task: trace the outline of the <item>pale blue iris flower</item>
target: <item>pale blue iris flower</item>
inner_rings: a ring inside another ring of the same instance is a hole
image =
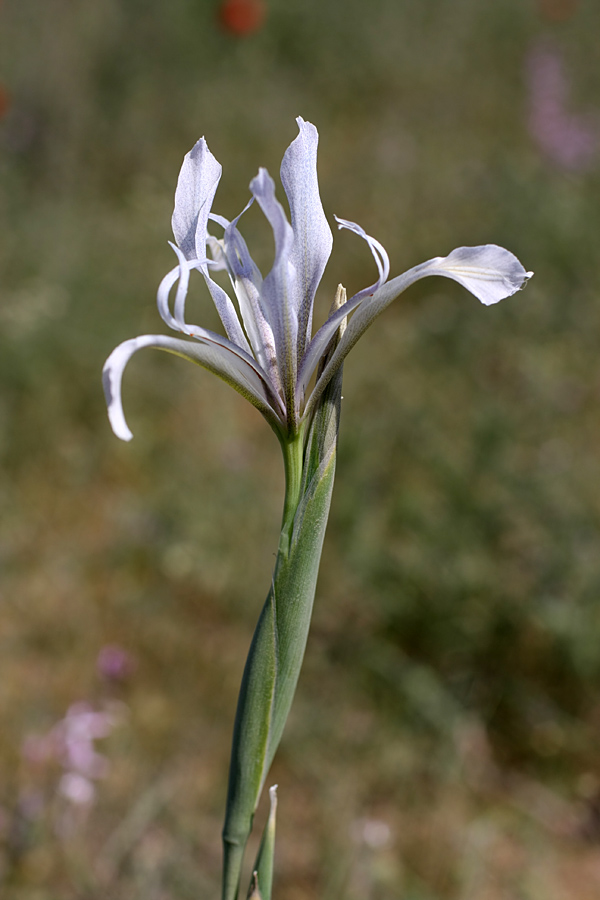
[[[283,442],[294,437],[311,416],[327,384],[340,367],[349,351],[379,313],[412,283],[428,275],[441,275],[459,282],[487,306],[495,303],[521,289],[530,275],[511,252],[492,244],[454,249],[448,256],[429,260],[388,281],[390,259],[381,244],[353,222],[335,218],[339,228],[348,228],[367,242],[379,271],[376,282],[352,296],[312,336],[312,317],[315,294],[331,252],[333,240],[319,194],[316,166],[318,132],[314,126],[298,117],[299,134],[284,153],[280,175],[291,213],[291,224],[275,195],[275,183],[263,167],[249,185],[252,197],[244,211],[231,221],[210,212],[222,169],[202,138],[186,156],[178,179],[172,223],[178,264],[160,283],[157,300],[159,313],[168,326],[192,340],[159,335],[145,335],[125,341],[112,352],[103,369],[110,422],[116,435],[126,441],[133,437],[124,417],[121,396],[122,371],[133,354],[142,347],[155,347],[189,359],[218,375],[258,408]],[[257,201],[274,232],[275,256],[271,271],[264,278],[253,260],[237,225],[251,202]],[[192,269],[200,270],[219,314],[226,337],[188,323],[184,314],[190,274]],[[227,271],[235,299],[212,278],[215,270]],[[221,238],[208,234],[209,221],[217,225]],[[340,338],[340,326],[347,318],[347,327]],[[315,372],[320,372],[310,392],[309,387]],[[338,339],[337,347],[327,354],[333,340]],[[175,298],[171,307],[170,294],[176,284]]]
[[[157,347],[193,361],[220,376],[259,409],[278,436],[283,450],[286,482],[281,534],[271,586],[257,625],[244,672],[235,721],[223,841],[224,845],[223,900],[237,900],[244,852],[261,792],[290,709],[306,644],[335,472],[342,366],[346,355],[380,312],[415,281],[429,275],[441,275],[458,281],[487,306],[519,291],[530,275],[511,252],[494,245],[458,248],[445,257],[436,257],[389,281],[389,259],[382,245],[355,223],[337,218],[338,227],[351,230],[368,244],[379,273],[376,281],[345,301],[345,291],[339,287],[329,318],[313,335],[312,320],[315,295],[332,249],[332,234],[320,201],[316,167],[318,135],[314,126],[298,118],[299,134],[284,154],[280,175],[290,208],[291,224],[275,195],[275,185],[265,168],[250,182],[251,202],[257,202],[274,232],[275,254],[272,270],[263,279],[237,226],[243,213],[231,221],[210,212],[222,170],[202,138],[185,157],[177,187],[172,221],[178,265],[162,280],[157,295],[159,313],[169,327],[185,336],[145,335],[124,342],[113,351],[103,369],[110,421],[117,436],[128,441],[132,436],[122,412],[121,377],[129,358],[141,347]],[[191,270],[199,270],[219,314],[225,336],[186,322],[186,301]],[[270,814],[253,873],[251,896],[271,899],[275,804],[273,790]],[[225,269],[233,291],[229,294],[212,276]],[[217,226],[219,237],[208,234],[209,222]]]

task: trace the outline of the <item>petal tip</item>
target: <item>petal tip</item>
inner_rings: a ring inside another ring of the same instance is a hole
[[[504,248],[493,244],[471,247],[461,247],[454,250],[446,257],[432,260],[438,272],[459,282],[486,306],[493,305],[506,298],[513,295],[523,288],[533,273],[527,272],[515,255]]]
[[[300,116],[296,117],[296,122],[298,126],[300,134],[301,134],[305,131],[309,132],[313,134],[318,138],[318,131],[315,125],[309,121],[304,119]]]
[[[121,412],[120,418],[116,411],[109,409],[108,414],[111,427],[116,437],[125,442],[130,442],[133,438],[133,434],[126,424]]]
[[[109,421],[114,434],[120,439],[127,442],[132,440],[133,435],[126,422],[122,406],[121,393],[121,380],[123,369],[128,357],[122,351],[123,345],[119,345],[108,358],[103,368],[102,379]],[[129,344],[134,342],[125,342]]]

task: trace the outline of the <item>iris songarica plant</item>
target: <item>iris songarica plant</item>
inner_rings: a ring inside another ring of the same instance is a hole
[[[280,175],[289,206],[291,223],[276,196],[274,181],[263,167],[250,184],[251,198],[241,214],[231,221],[211,211],[222,169],[202,137],[185,157],[177,184],[172,224],[177,265],[162,279],[157,295],[158,311],[167,326],[185,336],[146,335],[127,340],[115,349],[104,366],[104,383],[110,421],[116,435],[126,441],[132,437],[121,406],[121,380],[126,363],[140,348],[153,347],[181,356],[213,372],[243,395],[260,411],[277,436],[283,452],[286,482],[282,529],[271,587],[257,625],[243,675],[234,729],[224,833],[223,900],[237,900],[243,856],[261,792],[288,715],[304,655],[334,477],[343,363],[350,350],[379,314],[410,285],[425,276],[440,275],[459,282],[485,305],[492,305],[522,289],[530,275],[511,252],[492,244],[454,249],[448,256],[433,258],[389,280],[389,257],[381,244],[353,222],[335,217],[338,227],[352,231],[369,245],[377,270],[377,280],[348,299],[339,285],[328,319],[313,335],[314,298],[332,249],[333,238],[320,198],[316,169],[318,134],[314,126],[298,117],[299,134],[284,153]],[[275,252],[272,268],[264,278],[253,260],[239,228],[241,218],[253,201],[259,205],[274,233]],[[190,275],[196,269],[202,276],[221,319],[224,335],[188,323],[185,309]],[[250,895],[270,900],[276,797],[272,788],[270,814],[252,876]],[[224,270],[232,288],[228,293],[213,276]]]

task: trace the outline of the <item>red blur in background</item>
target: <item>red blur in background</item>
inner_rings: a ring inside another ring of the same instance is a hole
[[[244,36],[257,32],[262,26],[266,17],[266,4],[261,0],[224,0],[218,11],[218,18],[221,25],[227,32],[240,36]]]
[[[542,17],[553,22],[564,22],[573,17],[578,10],[579,0],[539,0],[539,11]]]

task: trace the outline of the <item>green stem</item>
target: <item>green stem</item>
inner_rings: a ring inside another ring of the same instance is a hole
[[[278,650],[280,617],[275,596],[275,588],[279,573],[289,557],[294,519],[300,501],[303,478],[304,434],[303,428],[290,438],[279,436],[283,454],[285,474],[285,493],[281,532],[272,586],[258,621],[244,670],[235,720],[230,770],[226,817],[223,832],[224,855],[223,900],[235,900],[238,895],[241,870],[245,848],[252,826],[255,811],[274,749],[272,742],[273,709],[281,671]]]
[[[300,501],[302,482],[304,450],[304,429],[300,429],[292,438],[282,439],[281,444],[284,459],[285,477],[285,494],[279,550],[287,554],[295,515]]]
[[[286,478],[286,489],[280,542],[270,589],[254,634],[243,674],[234,727],[226,814],[223,832],[224,860],[222,900],[237,900],[244,853],[263,786],[276,750],[279,744],[297,685],[307,640],[322,548],[333,487],[341,386],[341,372],[329,384],[309,424],[306,440],[302,429],[289,438],[281,438]]]

